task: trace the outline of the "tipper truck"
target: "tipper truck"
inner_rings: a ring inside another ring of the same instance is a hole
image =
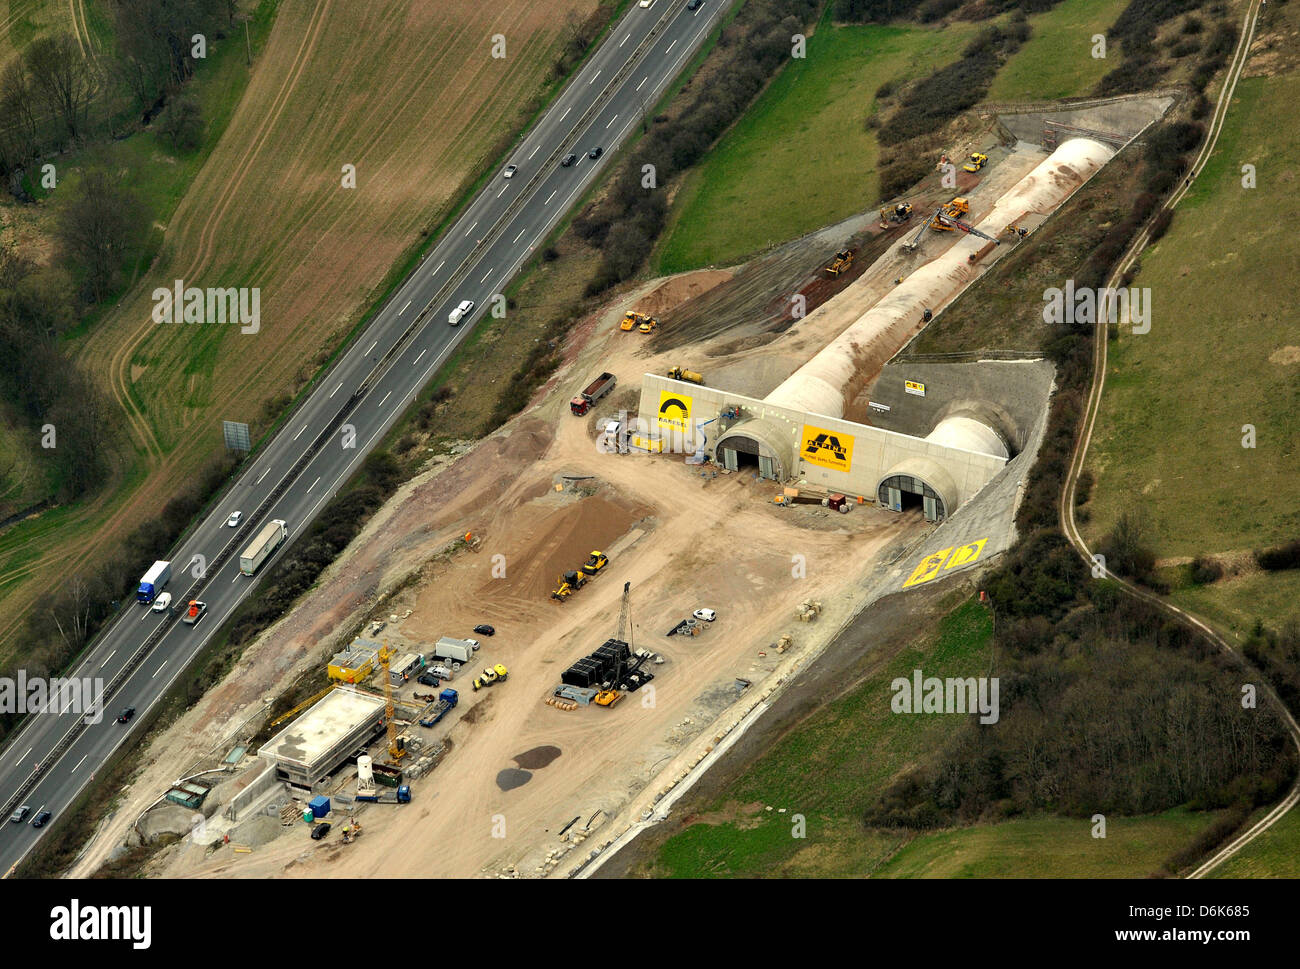
[[[170,561],[155,561],[142,578],[137,591],[137,602],[145,604],[151,603],[170,579]]]
[[[576,397],[572,399],[570,405],[572,413],[576,416],[584,416],[590,409],[592,404],[612,391],[616,383],[616,376],[609,372],[604,372]]]
[[[240,555],[240,569],[243,575],[252,576],[264,562],[283,542],[287,536],[286,523],[282,520],[271,520],[257,535]]]

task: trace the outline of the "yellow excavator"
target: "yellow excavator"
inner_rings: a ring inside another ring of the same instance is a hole
[[[908,202],[899,202],[891,211],[883,206],[880,210],[880,229],[888,229],[891,224],[901,225],[907,223],[911,218],[913,210],[912,204]]]
[[[551,594],[551,598],[562,602],[587,583],[588,579],[586,574],[580,571],[570,571],[563,574],[559,579],[558,586]]]

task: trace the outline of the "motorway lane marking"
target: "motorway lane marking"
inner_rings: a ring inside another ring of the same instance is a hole
[[[262,473],[257,479],[254,484],[260,484],[263,479],[269,471],[269,467],[262,472]],[[341,388],[341,383],[340,386]]]
[[[413,365],[417,365],[419,361],[427,350],[427,346],[426,348],[422,349],[420,353],[417,357],[413,364]]]
[[[29,747],[20,757],[18,761],[15,762],[15,766],[20,765],[30,753],[34,747]]]
[[[391,394],[392,391],[390,389],[381,400],[377,408],[381,408]]]
[[[647,77],[643,77],[642,81],[636,86],[635,91],[639,91],[648,79],[648,75]]]
[[[489,269],[487,273],[481,278],[480,283],[485,282],[486,280],[491,274],[493,270]]]
[[[338,391],[343,386],[341,381],[340,384],[336,386],[336,388],[330,393],[329,398],[333,399],[332,398]],[[260,483],[260,478],[259,481]]]
[[[294,436],[292,440],[296,441],[301,434],[307,429],[307,425],[303,425],[300,429]]]
[[[623,39],[618,46],[621,48],[627,41],[631,35],[630,31]]]
[[[307,490],[307,493],[309,493],[321,479],[319,475],[312,484]]]
[[[588,83],[591,84],[598,78],[602,71],[601,69],[598,69]]]
[[[551,194],[547,198],[543,205],[549,204],[551,200],[555,195],[557,190],[553,190]]]
[[[430,275],[432,276],[437,274],[445,264],[445,258],[433,271]]]
[[[502,190],[498,193],[497,198],[500,198],[504,193],[509,186],[507,185],[508,186],[503,186]]]
[[[665,55],[671,52],[674,45],[675,47],[676,40],[673,40],[665,51]]]
[[[404,312],[411,306],[412,300],[408,300],[404,306],[399,311],[399,315]]]
[[[242,572],[236,572],[235,576],[232,579],[231,585],[237,582],[242,574]]]
[[[478,221],[474,222],[464,234],[465,237],[468,237],[474,229],[478,225]]]
[[[530,161],[540,148],[541,147],[540,142],[527,157]]]
[[[165,660],[161,666],[158,669],[151,677],[151,679],[156,677],[168,663]]]
[[[369,354],[374,348],[377,344],[377,339],[366,349],[365,354]]]
[[[100,667],[101,671],[105,667],[115,654],[116,650],[115,648],[103,662]]]
[[[607,130],[617,119],[618,115],[616,113],[605,126]]]
[[[512,242],[512,245],[518,242],[521,237],[523,236],[527,229],[522,229],[521,231],[515,238]]]
[[[562,116],[559,119],[561,122],[567,117],[571,110],[571,106],[566,109]]]
[[[83,758],[79,761],[78,761],[77,765],[73,767],[69,773],[75,773],[76,771],[87,758],[88,754],[83,756]]]

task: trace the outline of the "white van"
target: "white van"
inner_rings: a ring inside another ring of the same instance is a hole
[[[471,312],[475,305],[474,301],[468,300],[462,300],[458,306],[450,313],[448,319],[450,325],[454,326],[458,324]]]

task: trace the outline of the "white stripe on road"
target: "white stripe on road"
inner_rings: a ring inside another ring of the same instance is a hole
[[[421,350],[420,354],[417,357],[413,363],[413,365],[418,365],[419,361],[427,351],[427,348]]]
[[[22,754],[17,762],[15,762],[15,766],[22,763],[34,747],[30,747]]]
[[[643,78],[641,82],[636,86],[635,91],[639,91],[646,82],[648,80],[648,76]]]
[[[391,394],[391,389],[381,400],[378,407],[381,408]]]
[[[404,312],[411,306],[412,300],[408,300],[404,306],[399,311],[399,315]]]
[[[322,479],[318,476],[312,484],[307,490],[308,494],[315,486]]]
[[[269,472],[269,467],[262,472],[255,482],[255,485],[260,484],[263,479]],[[342,387],[341,383],[339,386]],[[330,396],[333,397],[332,393]]]
[[[627,41],[631,37],[630,31],[623,39],[618,46],[621,48]]]
[[[242,571],[236,573],[232,580],[231,585],[238,581],[242,574]]]
[[[589,85],[593,83],[599,76],[602,70],[598,69],[589,82],[588,81]]]
[[[571,107],[567,108],[559,120],[562,122],[567,116],[571,112]]]
[[[296,441],[301,434],[307,429],[307,425],[303,425],[300,429],[294,436],[292,440]]]
[[[665,51],[665,55],[671,52],[674,45],[675,47],[676,39],[668,46]]]
[[[491,274],[493,270],[489,269],[487,273],[481,278],[480,283],[485,282],[486,280]]]
[[[503,186],[502,190],[498,193],[497,198],[500,198],[504,193],[509,186],[507,185],[508,186]]]
[[[515,238],[512,242],[512,245],[518,242],[519,240],[524,234],[527,230],[522,230]]]
[[[541,147],[540,142],[533,150],[528,157],[530,161],[540,148]]]
[[[116,648],[105,659],[101,665],[100,669],[102,670],[108,663],[116,653]]]
[[[614,115],[610,120],[605,127],[607,130],[617,119],[618,115]]]
[[[547,198],[543,204],[549,204],[551,200],[554,196],[556,194],[556,190],[553,190],[551,194]]]
[[[368,355],[374,348],[377,344],[377,339],[363,352]]]
[[[151,679],[156,677],[161,670],[166,666],[167,662],[166,660],[158,669],[151,677]]]
[[[83,755],[83,756],[74,767],[69,773],[75,773],[76,771],[87,758],[89,755]]]
[[[338,391],[343,386],[341,381],[340,384],[336,386],[336,388],[330,393],[329,398],[333,399],[332,398]],[[260,483],[260,478],[259,481]]]
[[[436,275],[441,269],[445,264],[445,258],[433,271],[430,275]]]
[[[477,227],[478,221],[474,222],[467,230],[463,236],[468,237],[472,231]]]

